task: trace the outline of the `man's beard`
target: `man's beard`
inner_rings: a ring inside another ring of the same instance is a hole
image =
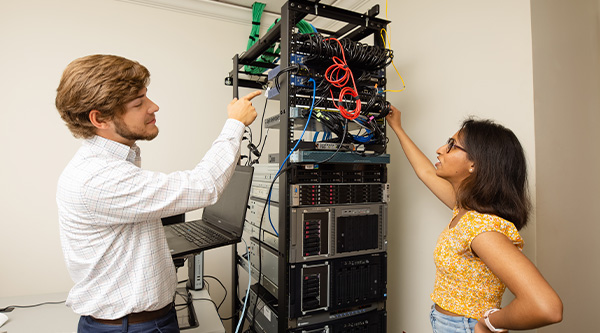
[[[141,140],[147,140],[149,141],[155,138],[158,134],[158,130],[154,133],[140,134],[142,133],[136,133],[132,131],[122,122],[120,118],[115,117],[114,122],[116,133],[125,139],[134,141]]]

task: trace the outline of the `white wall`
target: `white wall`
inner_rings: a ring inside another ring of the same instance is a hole
[[[493,119],[513,130],[523,145],[529,162],[529,175],[532,188],[535,184],[535,162],[530,10],[528,1],[513,0],[505,1],[484,1],[470,0],[448,1],[429,0],[417,1],[388,1],[388,16],[391,21],[391,43],[395,56],[395,63],[406,82],[407,89],[401,93],[388,93],[388,99],[401,110],[405,129],[426,155],[433,161],[436,157],[436,149],[458,130],[462,120],[469,115]],[[432,255],[438,235],[451,218],[451,211],[441,204],[418,180],[407,162],[395,137],[391,137],[389,149],[393,161],[389,167],[392,201],[389,220],[388,327],[393,332],[421,333],[431,331],[428,318],[435,271]],[[535,218],[523,233],[526,243],[525,252],[532,260],[535,253]],[[387,70],[389,80],[388,89],[402,87],[392,67]]]
[[[0,1],[0,95],[4,109],[0,130],[2,145],[0,171],[3,216],[0,237],[0,296],[46,293],[68,290],[72,284],[66,271],[60,249],[54,193],[57,177],[80,144],[66,129],[54,107],[55,90],[64,67],[74,58],[93,53],[113,53],[137,60],[148,67],[153,75],[148,95],[162,107],[157,116],[161,134],[151,143],[141,143],[145,168],[167,172],[192,167],[216,136],[225,118],[225,106],[231,98],[231,88],[223,86],[223,79],[231,67],[231,56],[245,48],[249,26],[117,1],[67,0]],[[456,130],[467,114],[492,118],[514,130],[524,146],[530,163],[530,182],[534,186],[535,174],[531,42],[529,1],[514,0],[487,2],[472,0],[447,1],[435,0],[411,1],[388,1],[388,17],[391,21],[391,41],[396,64],[407,84],[406,92],[388,94],[388,99],[402,110],[405,127],[425,153],[434,160],[436,151]],[[450,213],[417,181],[393,136],[389,148],[392,158],[389,171],[393,192],[389,223],[388,326],[390,332],[429,332],[428,316],[434,273],[432,254],[438,234],[450,219]],[[222,264],[229,250],[217,250],[206,254],[208,273],[228,277],[228,265]],[[527,254],[533,259],[535,246],[535,219],[525,233]],[[401,83],[390,66],[388,88],[399,88]],[[220,297],[216,283],[211,283],[216,298]],[[220,313],[227,317],[230,310],[226,309]],[[384,15],[385,2],[379,1]],[[262,107],[262,98],[255,105]]]
[[[60,173],[80,145],[80,141],[72,137],[60,118],[54,104],[56,89],[63,70],[69,62],[78,57],[96,53],[116,54],[136,60],[145,65],[152,73],[148,96],[161,107],[156,119],[161,133],[153,142],[140,142],[145,169],[167,172],[192,168],[200,159],[219,132],[226,118],[226,106],[232,97],[232,88],[224,85],[224,79],[231,68],[233,55],[245,49],[250,28],[251,14],[246,25],[220,21],[204,17],[116,1],[72,0],[46,1],[42,0],[4,1],[0,1],[0,97],[3,109],[0,125],[1,155],[0,171],[2,219],[0,233],[0,297],[68,291],[72,285],[61,254],[55,198],[56,182]],[[229,284],[229,266],[221,263],[230,252],[226,249],[206,252],[207,273],[224,278],[223,283]],[[223,296],[217,283],[213,281],[211,291],[217,301]],[[255,105],[262,110],[264,98],[259,97]],[[229,308],[225,308],[221,315],[230,316]]]

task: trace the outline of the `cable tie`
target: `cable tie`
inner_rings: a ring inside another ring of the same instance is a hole
[[[255,25],[260,25],[260,21],[256,22],[258,21],[252,21],[252,24]]]

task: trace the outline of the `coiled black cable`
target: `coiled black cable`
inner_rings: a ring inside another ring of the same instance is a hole
[[[306,59],[307,62],[324,61],[331,62],[331,57],[340,57],[344,54],[349,65],[364,69],[373,70],[384,68],[390,64],[393,58],[393,52],[392,50],[366,44],[348,39],[344,39],[340,40],[341,46],[336,42],[319,34],[310,33],[312,34],[298,34],[294,36],[298,46],[298,50],[309,55]]]

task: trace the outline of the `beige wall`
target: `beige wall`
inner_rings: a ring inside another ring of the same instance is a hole
[[[395,63],[406,81],[407,88],[404,92],[388,94],[388,99],[401,110],[405,129],[417,144],[432,161],[436,158],[435,150],[457,131],[462,120],[469,115],[493,119],[512,129],[523,144],[529,164],[530,186],[535,187],[535,160],[530,10],[529,1],[485,1],[471,0],[449,1],[428,0],[418,1],[388,1],[388,15],[391,20],[391,43],[395,56]],[[392,162],[389,168],[392,202],[389,215],[388,326],[392,332],[418,333],[431,331],[428,317],[431,301],[429,296],[433,288],[434,268],[432,254],[438,235],[451,218],[451,211],[441,204],[417,179],[402,152],[394,136],[388,150],[392,155]],[[524,233],[526,254],[533,260],[535,253],[535,217]],[[389,88],[398,88],[401,83],[391,67],[388,71]]]
[[[537,205],[538,227],[537,262],[550,284],[556,288],[564,303],[564,323],[538,330],[542,332],[589,332],[597,330],[597,301],[600,297],[600,266],[598,257],[600,253],[600,220],[595,210],[600,203],[600,178],[598,174],[600,133],[600,32],[600,0],[532,0],[532,19],[537,177]]]

